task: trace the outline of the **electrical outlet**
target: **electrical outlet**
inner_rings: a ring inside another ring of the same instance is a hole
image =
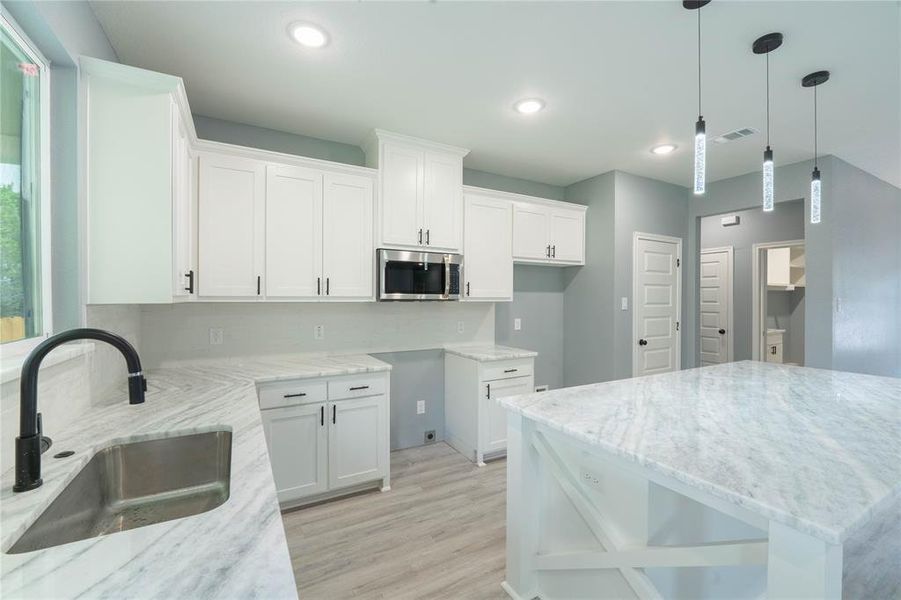
[[[584,485],[602,492],[603,486],[603,481],[601,476],[585,467],[580,468],[580,477]]]
[[[514,318],[514,330],[519,332],[522,328],[522,322],[521,318]]]
[[[322,325],[315,325],[314,328],[314,339],[317,340],[323,340],[324,338],[324,326]]]
[[[463,334],[465,330],[465,322],[463,321],[458,321],[457,326],[457,330],[458,334]]]
[[[419,415],[425,414],[425,401],[423,400],[418,400],[416,406],[416,414]]]
[[[427,444],[434,443],[436,440],[436,434],[435,430],[427,430],[424,434],[424,443]]]
[[[220,345],[223,343],[224,333],[223,328],[209,328],[209,345]]]

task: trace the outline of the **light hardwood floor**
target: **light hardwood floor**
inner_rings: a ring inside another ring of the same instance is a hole
[[[377,491],[284,513],[283,517],[300,600],[340,600],[345,598],[398,599],[506,599],[500,587],[505,570],[505,460],[497,460],[480,469],[444,443],[398,451],[391,453],[392,491],[382,493]]]

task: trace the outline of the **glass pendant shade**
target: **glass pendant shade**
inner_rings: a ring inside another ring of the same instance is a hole
[[[695,142],[694,147],[695,152],[694,161],[694,194],[699,195],[705,193],[706,177],[706,125],[702,117],[700,117],[696,124]]]
[[[763,170],[762,168],[763,177],[763,211],[768,212],[774,210],[774,176],[773,153],[771,149],[768,145],[764,153]]]
[[[812,173],[810,193],[810,221],[813,225],[821,222],[821,183],[820,172],[816,166]]]

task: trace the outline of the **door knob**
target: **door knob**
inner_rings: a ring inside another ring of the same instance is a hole
[[[648,343],[649,342],[645,339],[639,339],[638,344],[641,346],[646,346]]]
[[[726,332],[726,330],[724,329],[719,329],[718,332],[720,335],[724,335]]]

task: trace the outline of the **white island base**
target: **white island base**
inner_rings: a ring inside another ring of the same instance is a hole
[[[842,546],[823,542],[803,532],[765,518],[575,440],[512,412],[508,417],[507,546],[507,578],[502,586],[512,598],[659,598],[663,597],[722,598],[841,598],[842,583]]]

